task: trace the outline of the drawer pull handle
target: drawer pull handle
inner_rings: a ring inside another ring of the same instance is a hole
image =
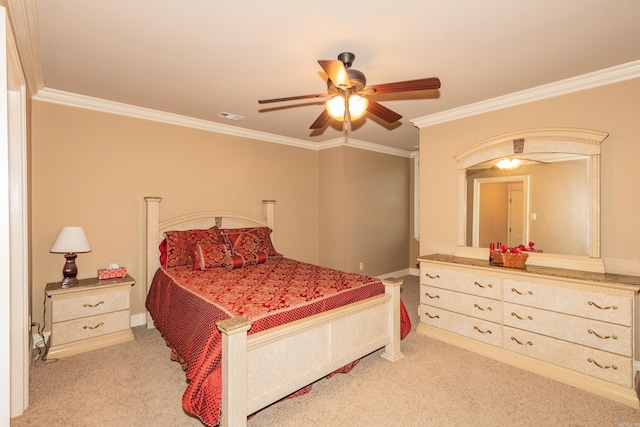
[[[483,308],[478,305],[479,304],[474,304],[474,307],[477,308],[482,311],[492,311],[492,308],[491,307]]]
[[[611,369],[616,370],[619,368],[615,365],[603,366],[598,363],[593,359],[592,358],[588,358],[588,362],[595,364],[598,367],[602,369]]]
[[[511,340],[514,341],[520,345],[524,346],[525,345],[533,346],[533,343],[531,341],[521,342],[516,338],[515,337],[511,337]]]
[[[533,293],[532,291],[528,291],[523,293],[514,288],[511,288],[511,291],[516,293],[520,295],[533,295]]]
[[[474,326],[474,330],[475,330],[483,334],[492,334],[492,331],[490,330],[483,331],[476,326]]]
[[[427,312],[425,312],[425,315],[432,319],[439,319],[439,315],[431,316],[433,315],[431,315]]]
[[[82,328],[85,329],[96,329],[104,325],[104,322],[101,322],[99,323],[95,326],[88,326],[86,325]]]
[[[438,275],[433,276],[428,273],[426,273],[426,277],[430,278],[431,279],[438,279],[441,277]]]
[[[533,317],[531,316],[530,315],[525,318],[520,316],[514,312],[511,312],[511,314],[512,316],[517,318],[521,320],[527,320],[525,319],[532,320],[533,320]]]
[[[104,301],[102,300],[95,304],[86,304],[88,303],[83,304],[83,307],[92,307],[90,308],[96,307],[102,304],[104,304]]]
[[[431,295],[427,292],[425,292],[425,295],[430,298],[433,299],[438,299],[441,297],[438,295],[433,296]]]
[[[589,301],[588,304],[602,310],[606,310],[610,309],[617,310],[618,308],[616,305],[612,306],[602,307],[592,301]]]
[[[492,284],[484,285],[482,285],[476,281],[474,281],[474,285],[479,286],[477,287],[483,288],[483,289],[488,287],[489,288],[493,288]]]
[[[607,336],[602,336],[597,333],[591,329],[590,330],[589,328],[588,333],[594,335],[599,338],[602,339],[612,339],[616,340],[619,338],[615,335]]]

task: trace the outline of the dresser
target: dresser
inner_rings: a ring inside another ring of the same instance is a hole
[[[546,267],[527,266],[525,270],[497,267],[484,260],[436,254],[417,258],[420,263],[420,322],[418,332],[463,348],[631,406],[639,408],[634,362],[638,357],[638,297],[640,290],[640,277],[586,272]]]
[[[101,280],[94,278],[79,280],[78,284],[68,288],[63,288],[60,282],[46,284],[46,295],[51,298],[51,334],[48,358],[59,358],[115,344],[133,340],[133,335],[130,325],[130,290],[136,281],[128,275],[124,278]]]

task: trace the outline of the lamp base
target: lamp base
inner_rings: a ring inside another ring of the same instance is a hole
[[[64,278],[61,283],[61,287],[64,288],[72,287],[78,283],[78,279],[76,278],[78,270],[75,262],[77,255],[76,253],[68,253],[64,255],[66,260],[63,270],[63,274]]]

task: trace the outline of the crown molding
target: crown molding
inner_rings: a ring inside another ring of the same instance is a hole
[[[31,95],[35,94],[44,86],[43,82],[42,69],[39,51],[35,0],[8,0],[8,11],[15,36],[16,45],[20,56],[24,74],[27,83],[27,87]]]
[[[410,120],[416,127],[421,128],[497,110],[557,96],[633,79],[640,77],[640,60],[609,68],[544,85],[468,105],[415,119]]]
[[[411,154],[411,152],[404,150],[367,142],[350,138],[345,138],[345,146],[362,149],[395,156],[409,158]]]
[[[356,140],[344,137],[318,143],[227,125],[209,121],[126,104],[77,94],[44,87],[32,98],[35,100],[125,116],[219,133],[313,150],[320,150],[343,146],[353,147],[401,157],[409,157],[409,152],[368,142]]]

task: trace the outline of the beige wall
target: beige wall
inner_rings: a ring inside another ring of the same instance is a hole
[[[409,159],[348,147],[338,147],[321,151],[320,156],[320,254],[320,264],[347,271],[360,272],[360,262],[364,265],[363,274],[380,275],[407,268],[409,248]]]
[[[345,225],[344,241],[347,249],[344,254],[342,270],[351,271],[359,271],[360,262],[364,264],[364,274],[379,275],[407,268],[409,249],[408,237],[409,233],[409,158],[395,157],[375,152],[348,147],[344,147],[345,153],[344,171],[345,203],[343,214]]]
[[[144,196],[161,196],[160,220],[190,212],[208,210],[231,210],[262,216],[261,199],[276,199],[274,243],[279,252],[299,260],[356,271],[361,260],[366,263],[364,273],[376,275],[407,268],[408,246],[408,159],[346,147],[320,151],[277,144],[43,102],[35,101],[32,114],[32,239],[33,319],[41,322],[45,283],[60,280],[64,257],[47,252],[62,225],[79,225],[85,228],[93,252],[78,255],[79,278],[95,277],[97,269],[113,261],[123,265],[138,282],[132,293],[132,314],[144,312],[145,287],[144,283]]]
[[[486,139],[506,133],[535,128],[561,127],[584,128],[609,132],[609,137],[602,142],[601,171],[601,253],[608,271],[624,266],[640,273],[640,246],[636,243],[640,232],[640,223],[637,219],[640,208],[640,191],[637,162],[640,157],[640,121],[637,116],[640,111],[640,78],[609,85],[513,107],[423,128],[420,131],[421,191],[421,254],[438,253],[452,254],[457,243],[458,181],[457,163],[452,156],[461,150]]]
[[[322,179],[319,183],[319,227],[322,231],[319,236],[319,264],[333,268],[342,269],[345,252],[345,246],[344,237],[346,224],[344,218],[345,201],[344,170],[344,149],[340,148],[332,148],[319,152],[319,168]]]

